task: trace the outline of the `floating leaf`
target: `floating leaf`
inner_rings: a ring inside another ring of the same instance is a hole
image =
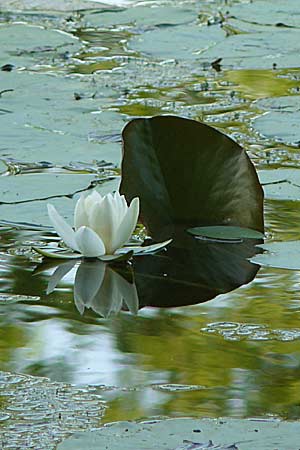
[[[125,195],[128,201],[136,196],[140,196],[142,219],[155,241],[171,238],[177,227],[186,227],[224,225],[238,226],[263,231],[263,193],[254,168],[245,151],[230,138],[211,127],[202,123],[174,116],[158,116],[148,119],[136,119],[129,122],[123,131],[124,151],[122,166],[122,180],[120,189]]]
[[[238,419],[226,418],[221,420],[217,419],[203,419],[177,418],[176,419],[154,420],[135,423],[127,421],[112,423],[95,430],[77,433],[58,445],[57,450],[92,450],[96,448],[115,450],[119,449],[128,450],[136,449],[143,450],[199,450],[214,449],[222,450],[231,449],[248,450],[252,448],[258,450],[272,450],[276,448],[295,450],[299,448],[298,441],[300,430],[299,422],[272,420]]]
[[[250,261],[254,263],[259,265],[277,268],[281,268],[293,270],[300,270],[300,241],[289,241],[285,242],[274,242],[261,245],[258,247],[268,251],[265,253],[259,254],[251,258]]]
[[[254,230],[247,228],[227,226],[213,226],[211,227],[197,227],[189,229],[188,228],[188,232],[196,236],[207,238],[226,240],[247,239],[260,239],[264,238],[264,234]]]
[[[270,199],[281,200],[300,200],[300,169],[293,169],[279,168],[281,169],[267,170],[261,170],[259,173],[259,179],[263,186],[266,198]]]
[[[261,115],[257,117],[253,120],[253,125],[254,129],[264,136],[275,141],[289,145],[294,145],[298,146],[300,141],[300,132],[298,124],[300,119],[299,104],[299,96],[283,96],[279,97],[262,99],[256,102],[256,106],[266,111]]]

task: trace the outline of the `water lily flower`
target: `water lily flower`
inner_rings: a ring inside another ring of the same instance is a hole
[[[66,222],[53,205],[48,204],[48,214],[54,228],[67,247],[76,253],[68,253],[60,251],[50,252],[43,249],[34,247],[36,251],[45,256],[50,257],[62,258],[97,257],[104,261],[108,261],[120,258],[125,254],[129,253],[139,254],[156,251],[168,244],[170,240],[162,243],[151,245],[146,247],[136,246],[124,247],[131,237],[136,227],[139,214],[139,197],[134,198],[128,206],[124,196],[118,192],[103,196],[96,191],[94,191],[86,197],[82,195],[76,204],[74,215],[74,229]]]

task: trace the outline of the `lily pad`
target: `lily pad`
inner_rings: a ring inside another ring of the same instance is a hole
[[[123,131],[124,148],[121,189],[129,201],[136,196],[140,197],[142,218],[152,237],[158,241],[171,238],[177,228],[191,228],[197,226],[231,225],[263,231],[263,194],[255,170],[246,153],[237,143],[213,128],[200,122],[172,116],[158,116],[148,119],[135,119],[128,124]]]
[[[273,0],[271,1],[262,1],[251,3],[240,4],[230,7],[230,15],[244,21],[262,25],[287,26],[294,26],[299,27],[300,18],[299,5],[298,0],[290,0],[283,5],[282,0]]]
[[[196,13],[196,8],[184,5],[184,6],[179,5],[175,6],[171,5],[157,5],[151,8],[148,7],[143,4],[135,7],[130,7],[120,10],[120,9],[96,11],[86,16],[86,19],[89,26],[96,27],[113,26],[131,24],[135,25],[139,30],[157,26],[163,27],[174,26],[194,21],[197,16]]]
[[[252,262],[264,266],[294,270],[300,270],[300,241],[289,241],[285,242],[274,242],[260,245],[258,246],[267,252],[256,255],[249,260]]]
[[[291,169],[279,168],[281,169],[267,170],[263,170],[259,171],[259,179],[262,184],[264,189],[265,197],[269,199],[280,200],[300,200],[300,169]]]
[[[93,450],[97,448],[113,450],[130,450],[134,449],[145,450],[200,450],[213,449],[224,450],[228,449],[245,450],[252,448],[258,450],[273,450],[277,448],[293,450],[299,450],[298,438],[300,431],[300,425],[298,421],[291,422],[275,420],[263,420],[215,419],[194,419],[184,418],[178,419],[157,420],[136,423],[132,422],[116,422],[92,431],[76,433],[57,446],[57,450]]]
[[[45,225],[49,224],[47,209],[47,203],[52,203],[58,210],[63,212],[63,216],[72,224],[75,204],[78,196],[73,197],[73,194],[86,190],[91,184],[95,177],[91,175],[77,175],[37,174],[24,175],[7,177],[0,177],[0,189],[2,202],[8,202],[0,204],[0,213],[1,219],[14,222],[26,222]],[[104,195],[118,188],[118,180],[112,180],[103,183],[96,188]]]
[[[175,27],[165,27],[148,31],[140,35],[136,36],[129,41],[129,48],[157,58],[165,59],[188,60],[196,60],[201,52],[213,46],[224,39],[224,31],[220,28],[211,28],[207,26],[200,27],[198,24],[193,23],[189,25],[179,25]]]
[[[70,76],[63,78],[47,74],[19,72],[8,73],[0,72],[0,85],[11,90],[0,97],[0,107],[8,113],[0,115],[2,131],[1,138],[0,156],[16,158],[20,160],[31,161],[49,161],[49,157],[54,163],[68,164],[72,161],[82,161],[105,160],[110,163],[119,164],[121,156],[119,144],[110,141],[109,136],[120,131],[124,123],[123,119],[115,113],[110,111],[100,111],[105,102],[103,98],[97,99],[97,108],[93,102],[92,95],[98,91],[97,85],[88,80]],[[102,96],[111,97],[115,91],[101,87]],[[74,99],[74,92],[86,92],[86,97],[79,101]]]
[[[0,27],[0,41],[6,43],[0,47],[0,60],[4,62],[8,62],[18,67],[25,66],[30,67],[36,63],[46,60],[49,64],[49,54],[53,57],[56,53],[57,57],[65,52],[73,53],[79,50],[81,44],[79,40],[70,34],[54,30],[48,30],[41,27],[24,24],[2,24]]]
[[[193,235],[206,238],[218,239],[231,241],[231,240],[248,238],[249,239],[259,239],[264,238],[264,234],[257,231],[246,228],[227,226],[214,226],[210,227],[197,227],[187,230]]]
[[[48,0],[1,0],[1,9],[10,11],[15,10],[36,10],[45,11],[49,10],[54,11],[68,11],[81,10],[100,8],[104,8],[105,6],[104,2],[102,3],[97,0],[64,0],[63,2],[60,0],[51,0],[51,2]],[[113,3],[121,4],[126,2],[126,0],[116,0],[118,1]],[[109,4],[113,0],[108,0]]]
[[[299,30],[286,28],[282,28],[271,29],[267,31],[260,31],[253,33],[233,34],[224,39],[219,43],[202,52],[200,56],[202,61],[212,61],[221,57],[223,67],[230,67],[248,69],[261,69],[265,68],[272,69],[274,63],[280,68],[299,67],[298,55],[300,47],[299,38]]]
[[[299,95],[294,96],[287,96],[275,98],[263,99],[256,102],[257,107],[267,110],[264,114],[256,118],[253,122],[253,126],[261,135],[289,145],[293,145],[300,146],[300,136],[299,123],[300,119],[299,102]]]

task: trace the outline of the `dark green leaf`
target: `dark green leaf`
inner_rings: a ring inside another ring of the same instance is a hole
[[[123,131],[124,149],[121,190],[129,201],[137,195],[141,200],[141,210],[143,222],[154,239],[163,240],[174,236],[175,230],[180,227],[187,228],[198,226],[231,225],[263,231],[263,193],[254,168],[245,151],[230,138],[209,126],[195,121],[173,116],[158,116],[148,119],[136,119],[130,122]]]

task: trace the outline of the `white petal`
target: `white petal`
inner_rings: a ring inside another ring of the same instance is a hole
[[[112,241],[116,231],[116,223],[117,221],[115,204],[114,200],[111,194],[108,194],[103,200],[100,204],[95,204],[93,207],[90,218],[90,225],[93,230],[100,236],[105,246],[106,253],[113,253],[112,248]]]
[[[78,247],[76,243],[74,230],[71,227],[60,215],[52,204],[48,204],[47,206],[48,210],[48,214],[51,221],[57,233],[68,247],[72,248],[73,250],[78,251]]]
[[[75,237],[77,245],[81,254],[86,257],[96,257],[101,256],[105,254],[105,248],[103,242],[99,236],[91,229],[84,226],[80,228],[75,232]]]
[[[74,297],[75,303],[79,312],[83,313],[85,307],[90,308],[91,302],[97,293],[101,286],[104,278],[106,268],[105,264],[98,261],[89,262],[83,261],[78,268],[75,279],[74,292]]]
[[[93,205],[97,203],[101,203],[103,200],[103,198],[95,189],[92,193],[85,197],[85,209],[87,212],[88,213],[91,209]]]
[[[127,203],[124,195],[121,196],[118,191],[114,194],[114,198],[117,205],[118,213],[118,222],[119,220],[118,226],[119,226],[123,219],[128,209]]]
[[[74,226],[76,230],[82,226],[89,226],[88,216],[85,209],[85,199],[83,195],[81,195],[81,196],[77,202],[75,207],[74,218]]]
[[[112,247],[112,253],[119,248],[129,240],[137,224],[139,213],[139,198],[137,197],[132,200],[132,201],[116,233],[115,239],[114,239]]]
[[[59,265],[51,276],[48,283],[46,294],[48,295],[52,292],[53,292],[57,285],[66,274],[73,268],[76,263],[76,261],[70,261]]]

